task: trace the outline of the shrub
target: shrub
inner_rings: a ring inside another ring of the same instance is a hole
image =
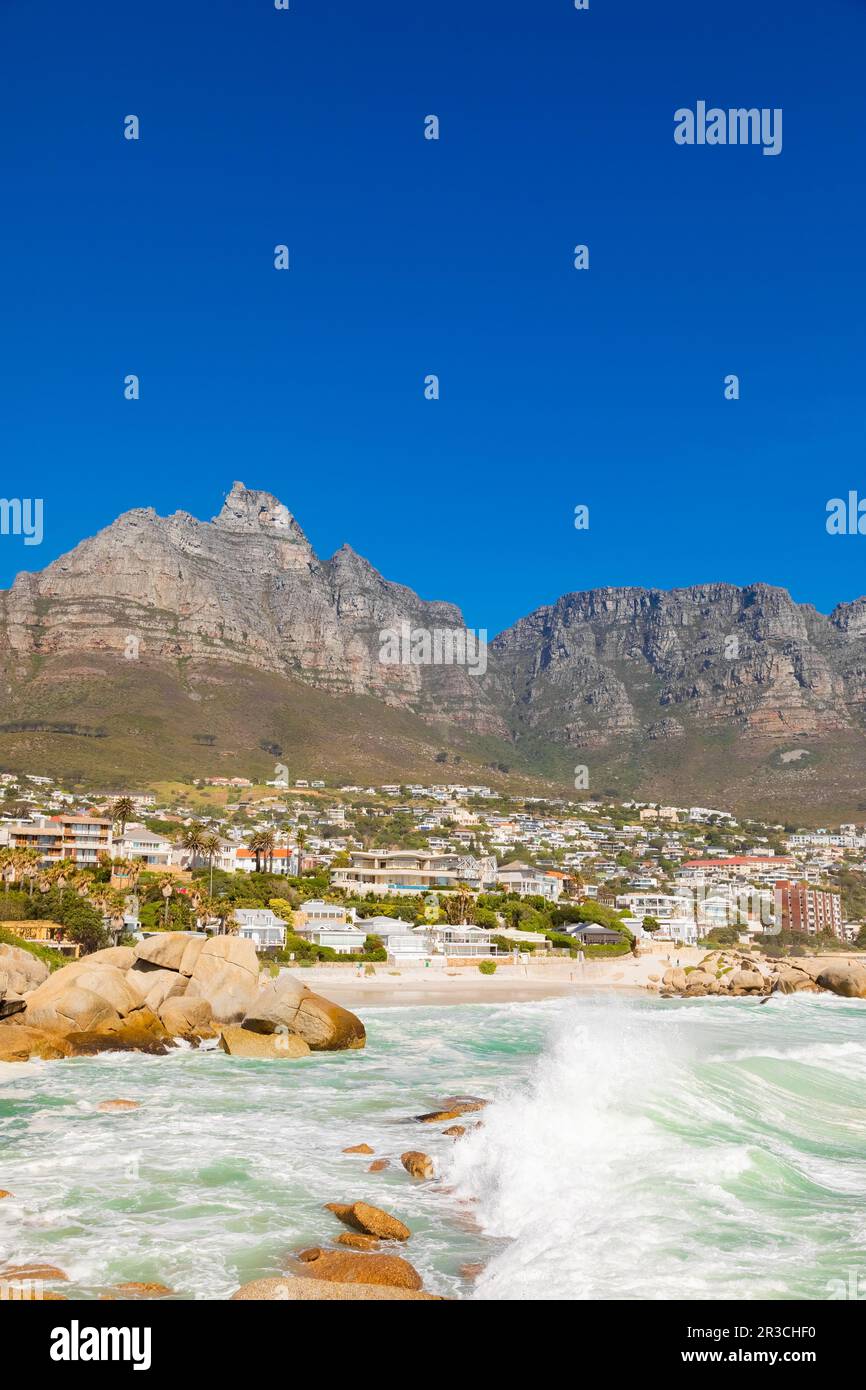
[[[492,960],[482,960],[478,965],[478,971],[484,975],[491,976],[496,972],[497,966],[496,962]]]

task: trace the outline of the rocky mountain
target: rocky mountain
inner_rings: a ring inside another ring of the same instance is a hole
[[[235,484],[216,518],[205,523],[183,512],[162,519],[151,509],[133,510],[37,574],[22,574],[0,599],[0,657],[8,715],[0,727],[0,755],[7,766],[59,763],[80,772],[92,764],[126,778],[131,760],[143,770],[221,771],[245,758],[264,765],[276,747],[304,773],[424,775],[448,756],[478,777],[492,765],[569,790],[578,765],[588,769],[589,791],[748,807],[788,819],[794,814],[865,809],[866,599],[839,606],[828,618],[773,586],[710,584],[678,590],[602,589],[572,594],[525,617],[491,643],[486,666],[381,660],[383,630],[465,633],[461,611],[447,602],[425,602],[408,588],[388,581],[348,546],[321,562],[288,509],[273,496]]]
[[[379,661],[381,632],[408,623],[411,628],[463,628],[461,612],[448,602],[424,602],[408,588],[389,582],[346,544],[329,561],[321,562],[289,510],[271,495],[235,483],[218,516],[205,523],[182,511],[161,519],[151,508],[132,510],[38,574],[20,574],[2,602],[3,642],[14,659],[94,652],[164,662],[219,660],[297,678],[335,695],[367,694],[392,705],[463,722],[480,731],[507,733],[506,724],[491,708],[477,681],[462,667],[441,668]]]

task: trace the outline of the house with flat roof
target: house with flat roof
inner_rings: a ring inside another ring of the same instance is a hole
[[[351,894],[361,896],[427,893],[432,890],[455,891],[461,884],[473,891],[486,891],[496,886],[496,860],[491,856],[477,856],[427,850],[395,850],[349,851],[350,864],[332,869],[331,884]]]

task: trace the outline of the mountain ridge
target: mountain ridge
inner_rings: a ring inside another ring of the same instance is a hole
[[[668,590],[630,585],[575,591],[522,617],[488,643],[486,672],[473,673],[469,665],[388,663],[381,659],[381,632],[398,628],[466,630],[460,608],[446,600],[427,600],[383,575],[347,543],[321,561],[291,511],[272,494],[235,483],[210,522],[180,510],[163,519],[151,508],[133,508],[37,573],[21,573],[0,597],[0,664],[10,715],[0,728],[0,754],[17,756],[16,732],[3,732],[31,703],[68,713],[82,672],[98,665],[110,690],[130,673],[158,670],[176,682],[177,699],[215,698],[236,669],[312,688],[332,701],[367,700],[365,733],[375,732],[377,703],[409,717],[422,762],[448,737],[491,741],[532,776],[533,766],[565,779],[570,757],[606,789],[671,795],[691,785],[691,801],[725,796],[734,804],[783,795],[848,806],[866,767],[866,597],[837,605],[829,616],[796,601],[779,585],[709,583]],[[847,766],[828,772],[843,747]]]

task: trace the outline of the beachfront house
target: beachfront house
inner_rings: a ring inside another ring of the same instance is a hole
[[[433,945],[428,931],[425,927],[416,928],[412,924],[401,919],[384,916],[375,916],[359,920],[359,924],[368,934],[378,936],[383,942],[387,950],[389,963],[409,963],[423,960],[432,954]]]
[[[440,923],[429,928],[429,935],[434,951],[439,954],[458,958],[495,956],[499,954],[498,947],[491,941],[489,932],[485,929],[464,924],[454,925]]]
[[[600,924],[588,923],[574,927],[568,927],[564,929],[569,936],[582,945],[612,945],[620,943],[625,939],[623,934]]]
[[[363,951],[367,934],[371,929],[366,922],[355,923],[355,910],[338,903],[331,903],[321,900],[311,899],[306,902],[293,915],[293,931],[312,944],[330,948],[341,954],[350,954]]]
[[[236,908],[234,914],[238,929],[237,933],[240,938],[252,941],[257,951],[282,948],[285,942],[286,923],[269,908]]]

